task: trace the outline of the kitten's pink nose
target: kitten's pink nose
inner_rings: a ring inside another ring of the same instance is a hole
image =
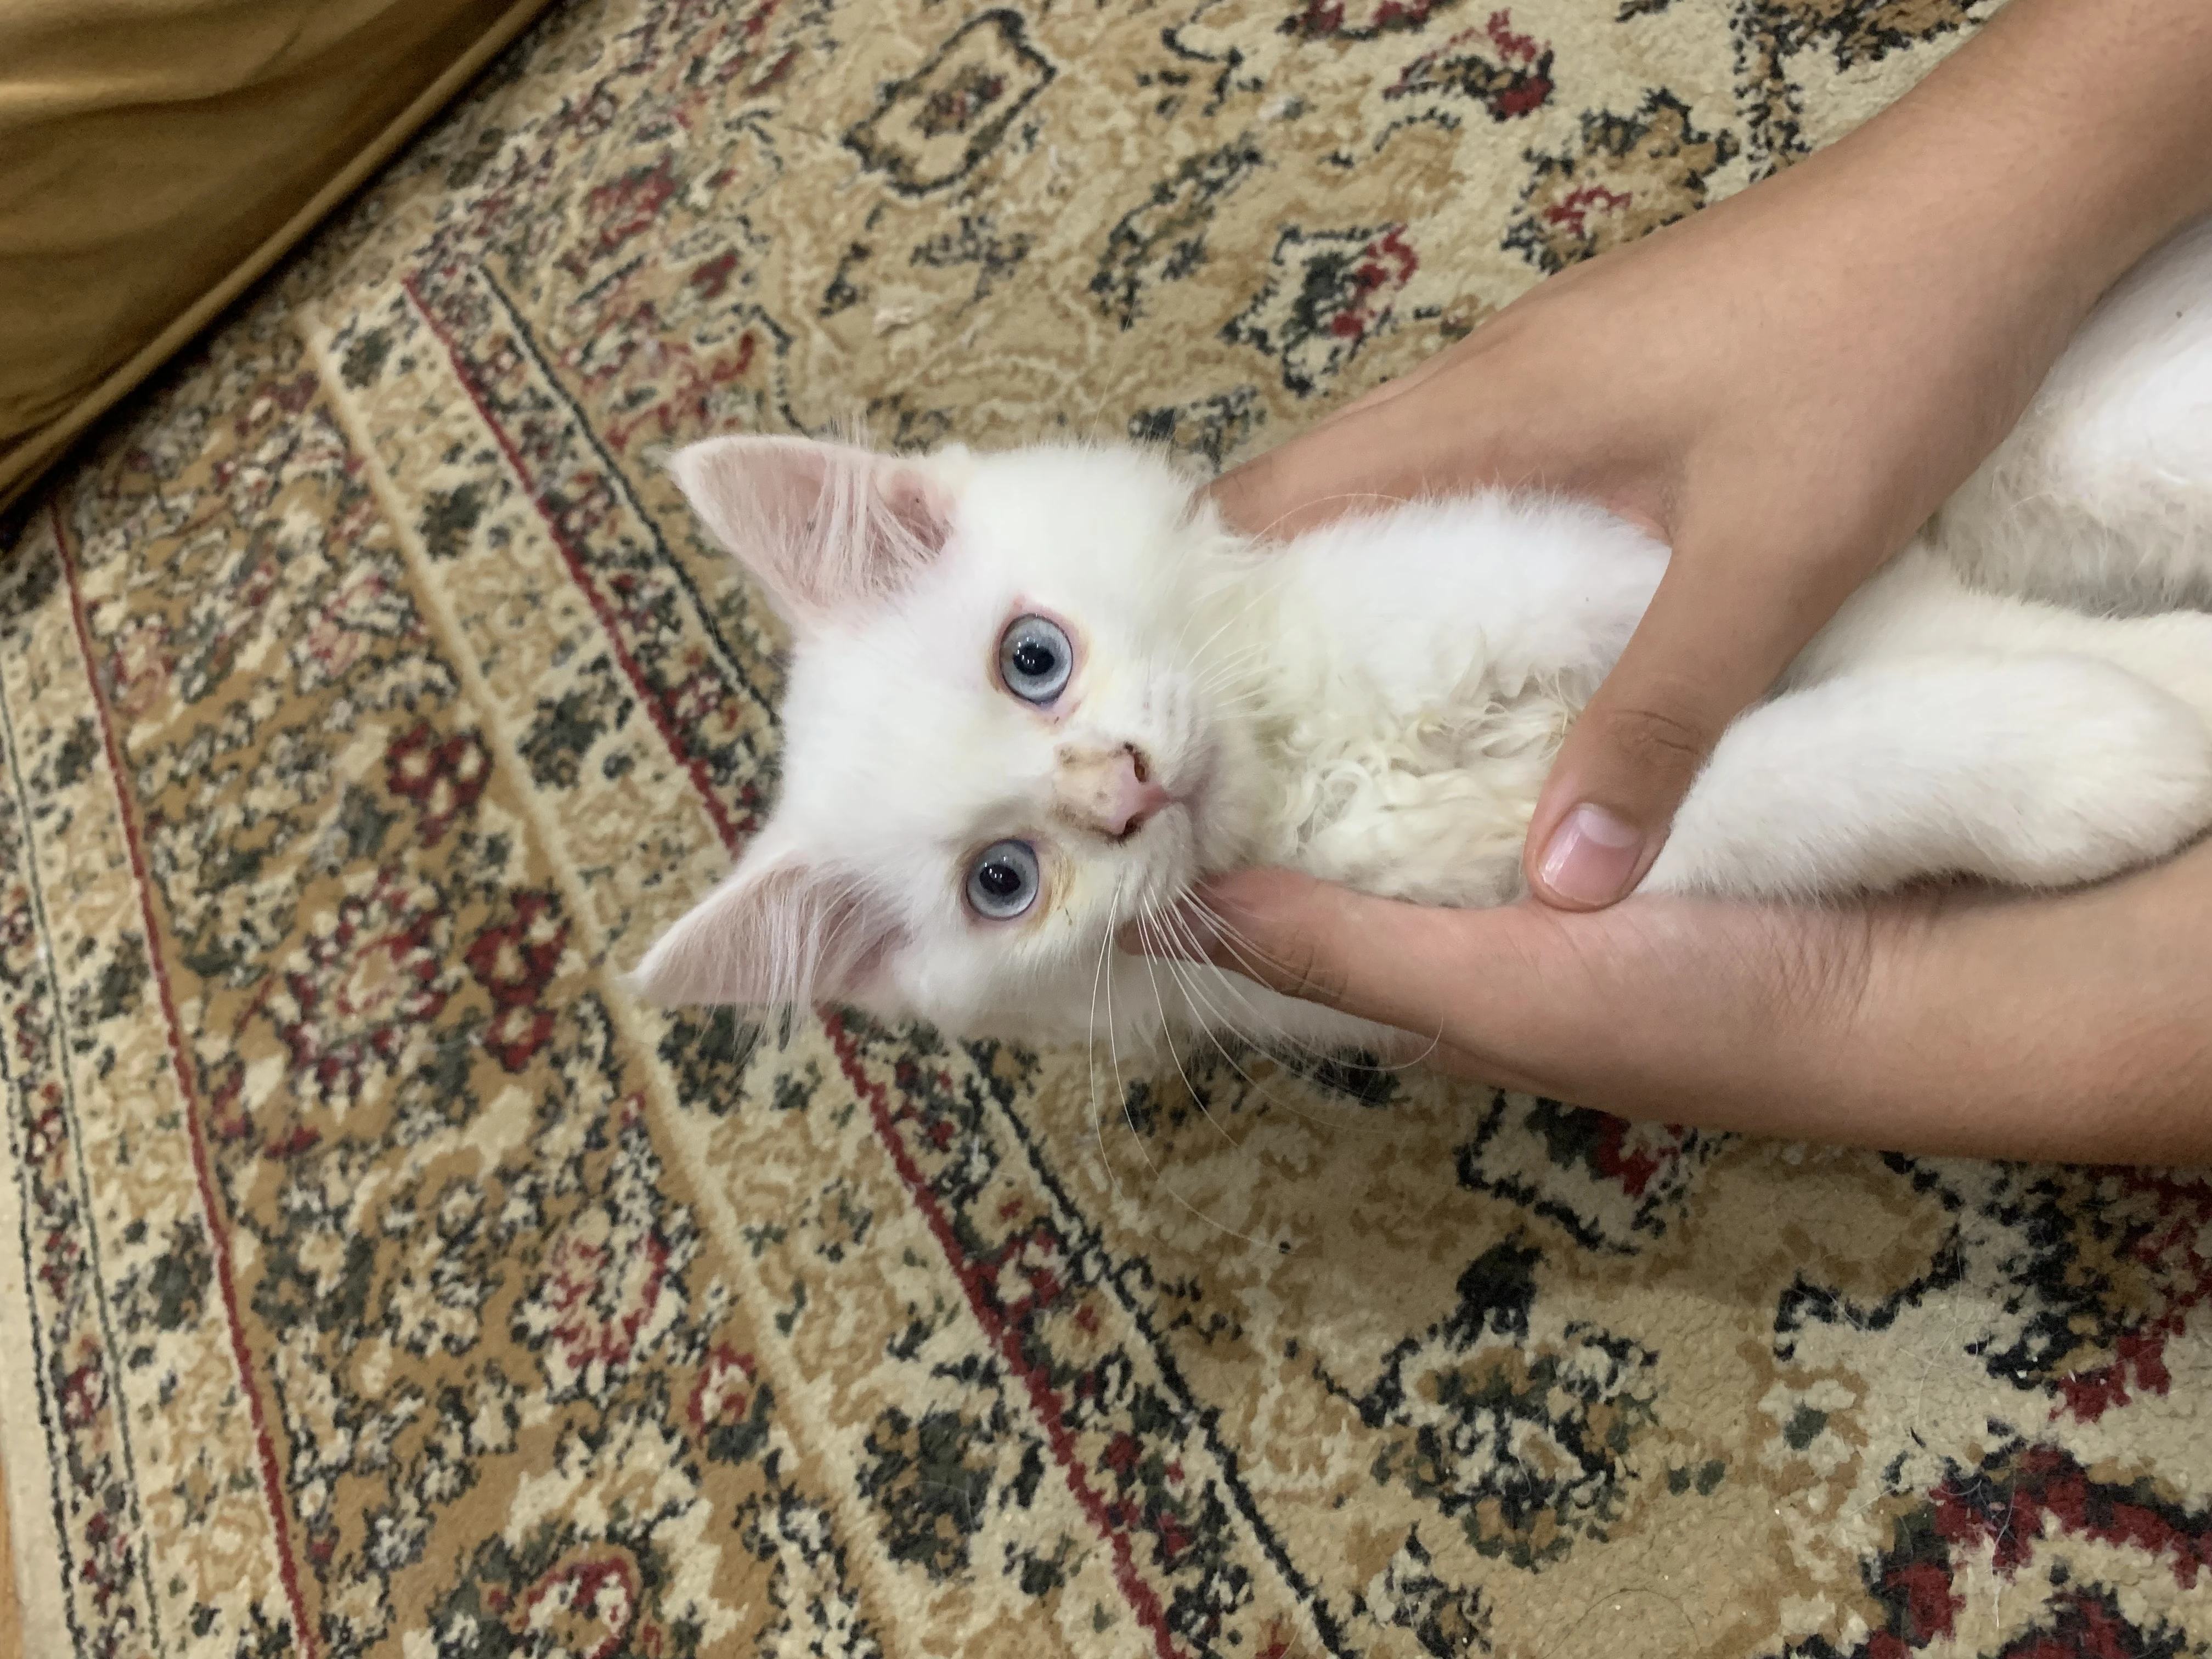
[[[1080,749],[1071,745],[1060,750],[1054,782],[1055,807],[1078,824],[1115,840],[1121,840],[1139,828],[1148,817],[1172,802],[1173,797],[1150,777],[1147,761],[1133,744],[1109,750]]]

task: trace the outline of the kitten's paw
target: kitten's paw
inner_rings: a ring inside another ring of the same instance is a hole
[[[2024,887],[2063,887],[2094,881],[2170,854],[2212,825],[2212,725],[2178,694],[2101,658],[2054,653],[2032,657],[1932,659],[1844,675],[1753,710],[1730,728],[1691,791],[1641,890],[1770,898],[1829,896],[1883,890],[1919,878],[1961,874]]]
[[[2039,775],[2022,775],[1991,795],[1987,857],[1964,872],[2024,886],[2062,887],[2093,882],[2172,854],[2212,826],[2212,700],[2193,707],[2177,686],[2155,684],[2136,674],[2112,675],[2103,665],[2083,662],[2053,678],[2051,704],[2043,712],[2053,720]]]
[[[2212,612],[2181,611],[2130,621],[2124,624],[2131,632],[2129,651],[2119,659],[2124,665],[2186,703],[2209,729],[2212,729]]]

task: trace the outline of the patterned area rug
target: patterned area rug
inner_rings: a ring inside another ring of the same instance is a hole
[[[615,975],[725,868],[775,789],[776,626],[690,528],[656,461],[666,444],[719,429],[819,429],[858,411],[896,440],[1003,442],[1057,428],[1141,434],[1213,463],[1269,442],[1466,331],[1544,273],[1693,209],[1840,132],[1920,76],[1985,9],[1947,0],[1203,0],[963,8],[933,0],[597,0],[565,8],[55,491],[7,563],[0,605],[1,1427],[33,1654],[46,1656],[2160,1656],[2212,1653],[2212,1187],[2203,1178],[1877,1158],[1644,1128],[1528,1097],[1252,1067],[1096,1081],[1090,1063],[823,1018],[765,1031],[635,1006]]]

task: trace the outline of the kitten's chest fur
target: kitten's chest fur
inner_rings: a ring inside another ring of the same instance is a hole
[[[1664,567],[1665,550],[1630,527],[1579,504],[1494,498],[1413,508],[1336,527],[1234,568],[1219,596],[1226,659],[1243,665],[1229,698],[1231,769],[1243,781],[1224,794],[1249,863],[1288,866],[1370,892],[1428,903],[1467,906],[1501,903],[1522,891],[1520,854],[1534,800],[1565,731],[1626,639]]]
[[[1249,836],[1256,863],[1288,866],[1370,892],[1431,904],[1475,906],[1504,902],[1522,891],[1519,855],[1538,792],[1579,701],[1554,684],[1504,688],[1478,668],[1424,699],[1398,702],[1372,686],[1321,685],[1294,673],[1274,675],[1277,700],[1251,726],[1252,750],[1261,781]]]
[[[2021,885],[2070,885],[2167,854],[2212,821],[2212,615],[2190,609],[2133,617],[2100,617],[1968,584],[1960,555],[1996,541],[1961,519],[1941,544],[1923,538],[1863,586],[1793,663],[1773,696],[1731,726],[1686,801],[1647,886],[1771,896],[1881,889],[1913,876],[1954,872]],[[1521,860],[1532,811],[1564,736],[1626,645],[1665,568],[1666,550],[1630,526],[1573,503],[1494,497],[1415,507],[1335,528],[1241,568],[1224,589],[1222,626],[1243,668],[1227,702],[1229,772],[1242,781],[1223,799],[1243,863],[1285,866],[1377,895],[1465,908],[1504,902],[1523,891]],[[2037,548],[2012,534],[2005,573],[2017,589],[2063,564],[2064,544]],[[2205,544],[2192,535],[2164,564],[2203,571]]]

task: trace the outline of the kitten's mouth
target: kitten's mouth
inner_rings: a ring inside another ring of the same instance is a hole
[[[1182,807],[1191,820],[1195,833],[1205,797],[1212,784],[1214,761],[1210,750],[1187,778],[1172,786],[1156,780],[1155,769],[1143,750],[1133,744],[1127,749],[1135,781],[1148,799],[1144,805],[1112,839],[1118,846],[1132,843],[1148,826],[1174,807]]]

